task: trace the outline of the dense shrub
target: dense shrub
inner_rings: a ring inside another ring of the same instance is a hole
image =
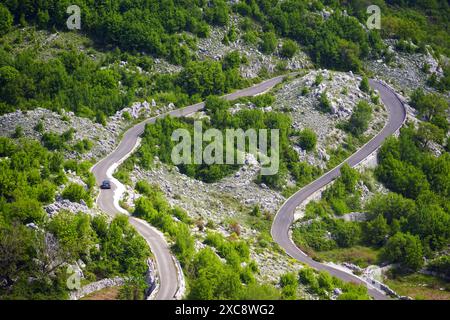
[[[299,146],[303,149],[308,151],[312,151],[316,147],[317,141],[317,137],[316,133],[312,130],[308,128],[306,128],[299,133]]]
[[[90,196],[89,192],[82,186],[78,184],[72,183],[71,183],[64,189],[62,193],[62,197],[69,200],[73,202],[79,202],[84,201],[90,208],[92,205],[92,199]]]
[[[294,41],[290,40],[287,40],[283,42],[280,53],[283,57],[287,58],[291,58],[296,54],[298,50],[298,46],[297,45]]]
[[[367,131],[369,123],[372,117],[372,109],[368,103],[364,101],[360,101],[357,105],[353,111],[352,115],[349,120],[347,127],[348,131],[352,133],[353,135],[358,136],[363,134]]]

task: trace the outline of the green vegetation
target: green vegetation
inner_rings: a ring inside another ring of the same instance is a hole
[[[327,95],[326,91],[325,91],[320,95],[319,106],[319,110],[325,113],[331,113],[332,109],[332,105]],[[316,82],[320,80],[316,79]]]
[[[236,52],[235,54],[226,55],[224,62],[215,62],[207,60],[200,62],[189,62],[174,81],[181,89],[185,93],[189,95],[204,98],[210,95],[221,95],[228,92],[232,89],[241,87],[244,83],[239,73],[238,69],[242,59],[236,59]]]
[[[357,70],[361,69],[361,64],[360,59],[365,57],[369,54],[371,44],[368,36],[359,24],[356,18],[342,15],[341,12],[337,12],[328,19],[324,19],[317,15],[311,13],[316,10],[310,7],[305,3],[292,0],[286,2],[254,1],[249,0],[247,1],[242,1],[235,5],[234,9],[243,16],[252,18],[259,22],[268,29],[273,28],[279,36],[287,37],[298,42],[307,48],[315,62],[325,67],[330,67],[342,70]]]
[[[377,264],[379,261],[379,250],[376,248],[366,246],[357,245],[347,248],[338,247],[338,248],[326,251],[316,251],[312,253],[312,257],[317,260],[324,261],[331,261],[339,263],[347,262],[352,263],[360,267],[365,268],[371,265]]]
[[[375,171],[375,176],[393,192],[383,195],[376,195],[364,206],[369,218],[366,222],[347,222],[336,220],[333,216],[361,210],[360,197],[357,182],[363,179],[356,171],[346,166],[341,167],[342,175],[328,188],[323,193],[322,200],[308,204],[304,220],[319,218],[298,226],[294,229],[293,238],[297,245],[316,258],[342,260],[347,249],[357,246],[370,246],[380,253],[369,259],[372,263],[376,261],[398,263],[402,273],[417,271],[424,266],[424,256],[428,259],[438,257],[440,253],[450,242],[450,209],[448,205],[449,189],[450,158],[448,152],[438,156],[432,155],[424,141],[423,126],[431,123],[425,122],[417,130],[412,126],[407,126],[402,129],[399,138],[388,138],[380,150],[378,157],[379,165]],[[446,259],[436,258],[425,267],[437,271],[445,276]],[[347,260],[354,260],[353,256],[347,256]]]
[[[365,59],[391,58],[380,37],[397,39],[396,49],[408,53],[426,53],[428,49],[435,56],[450,54],[449,6],[447,1],[375,1],[383,11],[382,31],[366,31],[361,24],[367,19],[367,1],[287,1],[244,0],[230,5],[225,0],[202,1],[185,0],[181,1],[76,1],[82,12],[83,36],[65,30],[67,1],[3,1],[0,6],[0,115],[18,110],[25,111],[40,107],[58,112],[67,109],[106,126],[108,116],[138,100],[150,99],[182,106],[208,98],[206,108],[210,120],[203,122],[204,128],[280,129],[280,170],[277,175],[258,177],[257,182],[285,191],[288,178],[301,187],[316,178],[322,171],[300,161],[290,142],[297,136],[301,148],[313,151],[318,137],[308,130],[296,134],[291,128],[291,119],[280,113],[260,110],[276,101],[271,93],[241,100],[255,104],[257,109],[240,111],[232,116],[229,103],[210,96],[224,94],[252,83],[240,76],[239,68],[248,58],[231,51],[221,61],[199,60],[195,54],[198,37],[207,37],[212,25],[227,27],[224,43],[236,42],[239,32],[229,21],[231,10],[242,16],[242,39],[267,54],[277,53],[284,58],[292,58],[300,48],[308,52],[316,65],[337,70],[363,72]],[[410,99],[423,122],[418,127],[408,126],[401,131],[400,137],[388,139],[381,149],[375,176],[392,192],[375,196],[366,206],[361,204],[358,182],[364,178],[346,165],[341,168],[342,176],[324,192],[322,201],[308,204],[305,219],[318,219],[294,228],[294,242],[319,259],[330,257],[366,264],[376,261],[400,264],[400,271],[389,279],[394,289],[417,298],[433,296],[426,289],[443,286],[438,278],[404,274],[424,267],[442,277],[448,277],[449,259],[440,256],[450,240],[450,165],[447,116],[448,102],[440,96],[416,90]],[[81,259],[87,263],[84,272],[87,282],[120,275],[130,280],[120,291],[120,297],[128,299],[142,299],[148,246],[122,216],[108,222],[105,218],[62,212],[49,219],[42,206],[53,202],[60,186],[63,198],[92,205],[91,193],[95,184],[90,162],[65,161],[62,152],[75,151],[82,155],[94,146],[88,139],[75,141],[73,128],[61,134],[47,131],[41,120],[34,129],[41,137],[41,143],[24,138],[24,128],[17,126],[11,138],[0,138],[0,299],[62,299],[68,296],[66,266]],[[247,242],[239,240],[240,226],[235,220],[227,222],[234,235],[227,239],[210,232],[203,242],[211,248],[194,251],[194,238],[190,233],[191,220],[181,208],[171,208],[158,189],[139,181],[135,188],[144,196],[136,202],[135,215],[145,219],[169,235],[173,243],[173,250],[186,272],[191,299],[298,299],[298,282],[313,294],[326,299],[337,286],[344,291],[340,299],[368,298],[363,288],[341,283],[327,274],[304,269],[296,276],[288,273],[280,278],[280,291],[273,286],[256,284],[257,265],[250,260]],[[172,147],[171,134],[177,128],[193,129],[192,120],[166,118],[146,127],[142,144],[136,156],[127,161],[117,176],[129,181],[128,171],[136,163],[149,169],[156,157],[169,164]],[[360,102],[345,128],[351,133],[344,145],[330,152],[329,168],[338,164],[362,142],[372,115],[370,105]],[[205,165],[179,165],[180,172],[206,182],[215,182],[236,171],[240,166]],[[261,234],[256,241],[262,249],[271,244],[267,230],[271,217],[255,208],[247,219]],[[154,58],[162,58],[183,68],[176,74],[155,73]],[[431,74],[427,84],[443,92],[450,88],[450,68],[447,64],[442,80]],[[368,213],[366,222],[346,222],[335,217],[363,209]],[[75,172],[88,186],[69,183],[63,169]],[[325,91],[320,98],[319,109],[327,114],[333,110]],[[404,288],[406,282],[427,282],[425,290]],[[362,78],[359,89],[370,94],[368,78]],[[328,18],[320,14],[325,4],[334,10]],[[269,77],[269,72],[262,68],[259,78]],[[317,87],[324,79],[319,74],[314,82]],[[285,60],[276,70],[284,70],[287,64]],[[439,157],[432,153],[436,148],[443,152]],[[50,30],[59,39],[51,40]],[[365,252],[364,259],[358,261],[361,252]],[[123,119],[131,120],[129,113]]]
[[[445,132],[449,130],[449,125],[447,121],[445,112],[449,107],[449,103],[443,97],[436,94],[425,94],[421,89],[417,89],[411,96],[411,106],[417,110],[421,118],[426,121],[429,122],[428,125],[432,124]]]
[[[352,133],[353,135],[358,136],[362,135],[367,131],[369,123],[372,118],[372,109],[368,103],[364,101],[360,101],[355,108],[348,122],[345,126],[345,129]]]
[[[444,75],[438,80],[435,73],[432,74],[429,78],[427,82],[429,85],[435,88],[441,92],[449,91],[450,89],[450,64],[449,66],[448,64],[443,66]]]
[[[317,137],[316,133],[312,130],[308,128],[306,128],[299,133],[299,140],[298,142],[300,147],[305,150],[310,151],[314,150],[316,146],[317,142]]]
[[[91,162],[87,161],[78,162],[75,160],[68,160],[64,162],[63,166],[65,170],[69,170],[75,173],[80,177],[81,177],[83,181],[87,186],[89,192],[92,192],[94,187],[96,183],[94,175],[90,171],[90,170],[93,165]],[[84,200],[88,203],[90,202],[88,201]],[[62,157],[61,153],[59,156]]]
[[[450,276],[450,256],[446,255],[448,256],[442,256],[430,262],[427,267],[430,271],[437,273],[441,278],[448,279]]]
[[[342,292],[337,299],[341,300],[369,300],[369,298],[366,287],[361,285],[356,285],[352,283],[346,283],[324,271],[317,272],[310,268],[306,267],[298,271],[298,279],[299,283],[306,287],[307,291],[318,296],[322,299],[329,299],[335,288],[339,288]]]
[[[368,79],[367,77],[363,77],[361,81],[360,86],[359,85],[360,90],[366,93],[369,93],[370,92],[370,88]]]
[[[172,249],[181,263],[189,284],[188,299],[210,300],[215,299],[280,299],[295,299],[297,295],[298,280],[290,275],[281,276],[281,292],[271,285],[261,285],[256,282],[255,276],[259,271],[255,262],[250,260],[250,253],[248,245],[245,241],[239,239],[239,235],[235,233],[227,239],[215,232],[208,232],[203,242],[207,247],[196,252],[193,247],[194,239],[189,230],[192,222],[180,208],[171,208],[158,188],[140,180],[136,185],[136,189],[144,195],[136,201],[135,215],[143,218],[169,235],[175,243]],[[341,283],[336,279],[331,280],[345,292],[359,293],[359,298],[367,298],[367,292],[362,288]],[[323,279],[333,279],[327,274],[323,273],[319,276],[321,288],[334,289]],[[258,207],[255,207],[251,214],[252,218],[259,219],[261,213]],[[318,294],[324,295],[324,289]],[[174,215],[179,221],[173,220]]]
[[[209,97],[206,102],[206,111],[210,118],[209,122],[203,121],[203,130],[214,128],[220,130],[225,138],[225,129],[241,129],[245,131],[249,129],[280,129],[280,169],[278,174],[271,176],[262,176],[257,180],[273,188],[283,189],[288,170],[301,186],[310,181],[320,172],[306,163],[298,162],[298,157],[291,144],[289,137],[291,133],[291,119],[282,113],[270,112],[264,112],[258,109],[244,109],[232,115],[229,111],[230,103],[215,97]],[[158,156],[161,161],[168,164],[172,163],[171,156],[172,150],[176,143],[171,138],[173,131],[180,128],[187,129],[193,137],[194,127],[191,120],[185,119],[164,118],[157,120],[155,124],[146,127],[143,137],[143,142],[134,160],[146,169],[152,166],[154,157]],[[215,182],[236,171],[240,165],[230,165],[206,164],[183,164],[178,166],[181,172],[191,177],[207,182]],[[265,95],[249,99],[260,107],[272,103],[273,99],[272,95]],[[241,150],[237,150],[237,141],[234,152],[238,155]],[[245,142],[245,148],[248,149],[248,142]]]
[[[11,28],[13,23],[13,17],[7,8],[2,4],[0,4],[0,36],[2,36],[8,32]]]
[[[137,184],[137,188],[144,196],[138,199],[135,204],[135,209],[133,214],[138,217],[142,218],[169,235],[173,239],[175,243],[172,249],[183,266],[188,267],[194,253],[194,240],[189,232],[189,221],[175,221],[172,216],[181,216],[179,208],[171,208],[164,196],[157,186],[153,186],[149,185],[145,182],[142,181]],[[183,217],[187,215],[182,212]]]
[[[323,194],[323,198],[329,203],[332,210],[338,215],[342,215],[346,213],[360,209],[360,200],[359,202],[360,193],[358,189],[356,188],[356,184],[359,178],[359,174],[356,170],[352,169],[345,163],[341,168],[341,176],[335,180],[335,181],[330,187],[325,190]]]
[[[291,58],[296,54],[298,50],[298,46],[297,45],[294,41],[290,40],[287,40],[283,42],[283,43],[280,54],[284,57],[287,58]]]
[[[139,99],[153,97],[182,106],[200,100],[212,94],[222,95],[233,89],[249,85],[247,81],[243,81],[238,71],[242,59],[236,60],[234,55],[228,55],[223,62],[201,61],[190,61],[180,73],[173,75],[155,74],[151,77],[136,71],[145,60],[145,56],[133,56],[116,50],[105,54],[103,59],[93,60],[85,53],[81,53],[69,48],[44,61],[39,56],[35,50],[25,50],[15,54],[0,47],[0,110],[0,115],[18,109],[26,110],[41,107],[57,111],[64,109],[72,110],[79,116],[89,117],[102,124],[106,124],[106,115],[110,115]],[[123,58],[128,60],[127,68],[120,67],[119,63]]]
[[[73,202],[79,202],[84,201],[90,208],[92,205],[92,200],[88,191],[83,188],[83,186],[77,184],[71,183],[73,184],[70,184],[64,189],[62,193],[62,197],[69,200]]]
[[[73,147],[74,150],[81,154],[85,153],[91,150],[93,146],[93,142],[88,139],[85,139],[78,141]]]
[[[73,137],[76,131],[72,128],[71,128],[60,135],[56,133],[52,132],[44,132],[44,127],[42,122],[38,122],[34,129],[35,130],[40,133],[42,133],[41,142],[48,150],[53,151],[75,151],[80,154],[86,153],[91,150],[93,146],[93,142],[88,139],[84,139],[74,142]],[[17,137],[17,135],[14,136]]]
[[[78,1],[77,5],[81,7],[83,30],[94,38],[99,44],[112,46],[131,51],[144,51],[148,53],[166,58],[173,63],[180,64],[187,62],[190,58],[190,45],[186,43],[190,38],[178,32],[189,31],[198,36],[205,37],[209,32],[209,24],[224,25],[228,24],[228,8],[225,2],[221,0],[214,0],[211,6],[188,0],[182,2],[172,3],[174,2],[161,3],[157,1],[135,1],[125,5],[117,1],[99,4],[95,4],[89,1]],[[33,6],[32,1],[24,1],[20,6],[14,2],[6,2],[8,7],[15,17],[16,21],[23,20],[36,24],[44,28],[56,27],[60,29],[65,29],[67,4],[59,1],[46,1]],[[178,45],[181,41],[184,45]]]
[[[410,41],[413,43],[412,50],[417,51],[423,51],[426,44],[430,44],[435,51],[449,55],[450,44],[448,19],[450,8],[447,1],[442,0],[432,1],[399,1],[386,0],[384,1],[375,1],[383,13],[381,35],[387,38],[395,38],[401,40],[404,44]],[[363,23],[367,17],[366,10],[369,3],[358,1],[348,1],[342,4],[346,7],[349,14],[357,17]],[[337,2],[334,6],[338,6]]]
[[[262,41],[260,47],[260,48],[263,53],[270,54],[274,52],[277,46],[277,43],[278,41],[276,36],[275,33],[271,32],[265,32],[261,37]]]
[[[410,40],[414,42],[416,47],[423,51],[425,42],[432,44],[434,49],[448,54],[448,4],[444,1],[423,4],[414,2],[405,2],[392,7],[390,1],[377,1],[384,14],[383,28],[381,34],[377,31],[366,32],[361,25],[367,18],[366,11],[367,5],[357,1],[349,1],[344,3],[326,2],[335,11],[327,20],[316,13],[324,8],[322,3],[316,2],[309,4],[292,0],[281,2],[246,0],[230,6],[224,0],[216,0],[208,3],[187,0],[176,3],[160,3],[156,1],[136,1],[125,6],[116,1],[105,4],[93,4],[88,1],[78,1],[82,14],[83,30],[99,44],[127,51],[142,51],[155,56],[163,57],[176,64],[185,64],[192,60],[191,50],[195,47],[195,37],[206,37],[209,33],[210,25],[228,26],[230,14],[231,9],[245,18],[242,28],[245,32],[244,37],[246,41],[254,44],[258,43],[258,36],[251,26],[255,23],[259,24],[264,31],[261,35],[261,51],[271,54],[276,48],[278,36],[287,38],[281,52],[284,56],[291,56],[295,50],[292,40],[298,42],[310,53],[316,63],[324,67],[357,71],[362,69],[362,60],[386,54],[384,46],[381,41],[381,36],[399,38],[405,43]],[[55,28],[64,29],[67,17],[63,14],[66,10],[67,5],[57,1],[48,1],[33,6],[29,0],[19,6],[14,2],[6,2],[6,6],[2,6],[0,12],[3,24],[1,30],[5,32],[11,27],[13,20],[22,24],[30,23],[42,28]],[[224,41],[234,41],[235,35],[233,24]],[[341,12],[344,8],[352,15],[345,15]],[[194,36],[189,35],[185,32],[191,32]]]
[[[245,32],[244,37],[248,42],[257,43],[259,34],[253,26],[260,25],[262,29],[260,46],[263,52],[273,53],[277,46],[279,36],[286,37],[280,51],[281,56],[292,57],[298,48],[296,42],[302,45],[320,66],[342,70],[361,70],[364,59],[387,54],[378,31],[365,32],[360,23],[366,20],[365,6],[360,2],[350,0],[344,3],[326,2],[335,12],[327,19],[316,13],[324,7],[322,3],[316,2],[309,4],[292,0],[281,2],[246,0],[230,6],[224,0],[216,0],[209,3],[187,0],[175,3],[161,3],[153,1],[135,1],[131,4],[121,5],[119,1],[113,1],[106,4],[94,4],[88,1],[78,1],[82,14],[83,30],[100,47],[113,50],[105,54],[103,59],[92,60],[86,53],[82,53],[73,46],[48,59],[40,59],[34,49],[25,50],[16,55],[12,53],[10,45],[2,46],[0,72],[1,93],[0,112],[5,113],[19,108],[25,110],[39,106],[58,110],[64,107],[103,123],[105,115],[110,115],[134,100],[151,96],[166,95],[180,106],[212,94],[219,94],[241,85],[236,69],[221,68],[228,72],[219,73],[220,66],[210,61],[197,62],[191,53],[196,48],[196,37],[207,37],[211,25],[228,26],[231,9],[244,17],[241,27]],[[407,47],[423,49],[424,43],[430,41],[436,51],[448,52],[448,4],[444,1],[429,3],[404,2],[395,7],[388,1],[376,1],[386,15],[382,35],[401,39],[399,47],[403,48],[412,40],[415,44]],[[36,4],[30,0],[19,4],[9,1],[0,7],[2,19],[1,32],[7,32],[15,22],[24,26],[30,24],[38,28],[65,30],[67,4],[52,0]],[[151,79],[146,75],[135,71],[135,66],[147,71],[152,70],[153,58],[137,52],[144,52],[156,57],[163,57],[175,64],[181,64],[187,67],[179,76],[153,75]],[[444,90],[448,85],[448,68],[445,68],[445,78],[434,84]],[[236,38],[235,25],[230,25],[227,37],[230,42]],[[124,60],[128,62],[127,68],[118,68],[118,62]],[[342,14],[343,7],[354,16]],[[15,41],[23,42],[22,36]],[[421,12],[425,5],[426,13]]]
[[[421,268],[423,264],[423,258],[422,245],[419,238],[410,234],[405,234],[398,232],[389,239],[386,244],[384,250],[384,258],[391,262],[395,262],[399,263],[404,267],[413,270],[417,270]]]
[[[81,213],[75,214],[62,211],[50,219],[43,209],[43,205],[53,202],[57,187],[65,182],[66,178],[63,170],[64,160],[60,153],[48,151],[37,142],[22,138],[18,142],[1,136],[0,141],[0,259],[0,296],[1,300],[12,299],[66,299],[69,292],[66,282],[70,274],[66,273],[67,264],[72,264],[81,259],[87,264],[83,271],[87,281],[96,281],[106,277],[125,276],[133,279],[136,286],[143,291],[145,285],[144,278],[147,269],[146,260],[150,254],[146,243],[128,223],[126,217],[118,217],[110,223],[103,217],[92,218],[88,215]],[[75,199],[81,194],[87,202],[93,202],[88,193],[81,186],[69,185],[63,193]],[[82,171],[84,166],[75,162],[75,166]]]
[[[182,265],[190,284],[189,299],[200,299],[204,300],[219,299],[255,299],[261,297],[269,299],[278,299],[279,295],[276,289],[270,286],[257,284],[254,275],[258,270],[256,264],[249,259],[250,252],[247,243],[237,239],[238,235],[233,238],[227,239],[216,233],[209,233],[203,243],[216,250],[217,254],[210,248],[205,248],[195,253],[194,246],[194,239],[190,232],[190,224],[192,223],[185,212],[179,208],[171,208],[167,201],[157,187],[143,181],[139,181],[135,188],[144,195],[136,201],[135,215],[144,219],[170,236],[174,242],[172,249]],[[177,217],[178,221],[174,221],[173,217]],[[246,267],[241,266],[245,261]],[[220,258],[225,259],[223,263]]]
[[[399,242],[405,251],[397,257],[403,260],[402,264],[406,267],[414,270],[422,265],[415,256],[430,256],[435,251],[440,250],[448,244],[450,237],[450,218],[448,202],[449,192],[448,177],[450,170],[450,159],[449,154],[445,153],[438,157],[432,156],[426,147],[421,143],[420,130],[416,131],[411,127],[407,127],[402,130],[399,139],[390,138],[380,150],[379,159],[380,164],[376,171],[380,180],[393,191],[401,195],[389,196],[398,200],[394,203],[387,202],[393,206],[391,213],[386,211],[386,200],[376,200],[372,206],[376,210],[382,214],[390,226],[393,233],[398,232],[406,233],[397,236],[393,245],[388,251],[394,251]],[[386,252],[388,259],[392,260],[393,256],[390,252]],[[398,213],[394,217],[392,213]],[[417,237],[415,241],[412,235]],[[406,235],[411,232],[411,236]]]
[[[432,276],[416,273],[404,275],[393,272],[392,271],[384,282],[390,287],[401,295],[411,297],[417,300],[450,300],[450,289],[449,282]]]
[[[59,185],[60,180],[64,180],[64,173],[62,169],[63,160],[57,153],[50,153],[43,148],[39,143],[22,139],[17,143],[8,138],[0,137],[0,155],[1,159],[0,164],[1,169],[0,182],[0,206],[3,218],[10,221],[20,220],[23,223],[38,222],[42,222],[46,215],[40,205],[50,203],[54,200],[57,185]]]
[[[298,280],[297,279],[294,273],[286,273],[288,274],[283,274],[280,278],[280,285],[282,289],[282,296],[283,300],[295,300],[297,295]]]
[[[267,93],[259,95],[248,97],[239,98],[236,102],[245,103],[251,103],[255,105],[256,107],[261,108],[271,106],[275,103],[276,99],[274,95],[271,93]]]
[[[322,220],[313,222],[295,229],[293,235],[294,242],[300,247],[305,249],[306,251],[310,251],[309,249],[320,251],[328,251],[339,247],[348,248],[358,244],[361,238],[361,227],[356,223],[348,223],[341,220],[326,218]],[[331,235],[328,234],[329,231]]]
[[[1,63],[0,68],[0,115],[18,109],[26,110],[41,107],[57,111],[63,109],[70,109],[78,115],[92,118],[99,117],[103,114],[111,114],[127,105],[132,101],[139,76],[136,75],[134,81],[129,81],[125,71],[118,68],[112,69],[102,69],[107,63],[106,61],[100,62],[94,62],[84,53],[68,50],[46,61],[42,61],[34,50],[27,50],[15,55],[0,48]],[[141,76],[141,85],[145,82]]]
[[[42,121],[39,121],[34,128],[35,131],[42,134],[43,133],[45,129],[44,125]]]

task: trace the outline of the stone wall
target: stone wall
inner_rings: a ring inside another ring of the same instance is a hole
[[[103,279],[101,280],[84,286],[80,289],[76,291],[70,293],[70,295],[69,299],[72,300],[78,300],[84,297],[97,291],[104,290],[102,289],[114,287],[121,286],[125,283],[124,279],[120,277],[116,277],[112,279]]]

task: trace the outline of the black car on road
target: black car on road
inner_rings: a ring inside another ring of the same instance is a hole
[[[104,180],[101,185],[100,188],[103,189],[111,189],[111,182],[108,180]]]

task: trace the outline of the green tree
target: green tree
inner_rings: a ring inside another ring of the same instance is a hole
[[[49,223],[48,230],[54,234],[57,237],[60,248],[64,253],[63,254],[67,262],[74,262],[85,255],[89,254],[89,249],[94,243],[95,239],[95,235],[90,223],[90,217],[86,214],[79,214],[75,215],[69,212],[63,211],[55,216]]]
[[[274,286],[265,284],[262,285],[258,284],[252,283],[246,286],[245,286],[241,295],[240,300],[278,300],[281,298],[278,290]]]
[[[42,207],[41,203],[35,199],[30,198],[26,197],[22,197],[7,205],[4,209],[5,211],[3,215],[12,221],[17,220],[25,224],[33,222],[35,223],[42,222],[46,214]]]
[[[288,39],[289,40],[284,41],[280,52],[281,55],[286,58],[291,58],[295,55],[298,50],[298,48],[297,44],[293,41]]]
[[[444,140],[445,136],[445,132],[440,128],[428,122],[424,122],[420,123],[419,128],[417,132],[417,137],[418,139],[421,143],[423,148],[428,148],[430,143],[433,142],[440,144],[442,144]]]
[[[315,149],[317,142],[317,137],[316,133],[312,130],[308,128],[306,128],[300,132],[299,137],[299,146],[303,149],[309,151],[311,151]]]
[[[358,223],[346,222],[342,220],[336,220],[334,224],[333,231],[333,237],[340,248],[341,247],[351,247],[357,244],[361,237],[361,229]]]
[[[224,26],[228,24],[228,11],[229,9],[226,2],[223,0],[213,0],[207,7],[205,10],[206,19],[211,23],[218,25]]]
[[[84,201],[90,208],[92,205],[92,200],[90,195],[88,191],[82,186],[78,184],[72,183],[71,183],[64,189],[62,193],[62,197],[69,200],[73,202],[79,202]]]
[[[357,183],[359,179],[359,174],[357,170],[352,168],[346,163],[344,163],[340,169],[341,176],[340,178],[341,180],[344,184],[347,191],[351,193],[355,191],[355,188]]]
[[[222,66],[224,70],[233,69],[238,68],[239,67],[241,63],[241,59],[240,55],[238,51],[233,51],[225,55]]]
[[[303,267],[305,268],[300,269],[298,273],[299,282],[302,284],[309,286],[318,286],[318,284],[317,279],[315,275],[314,270],[308,267]]]
[[[368,242],[373,245],[379,246],[383,245],[385,241],[387,236],[389,235],[390,229],[384,216],[380,214],[374,219],[366,224],[365,236]]]
[[[428,197],[427,198],[427,203],[429,200],[429,204],[420,206],[408,219],[406,229],[413,234],[419,236],[422,240],[424,244],[433,250],[441,250],[447,245],[450,238],[450,215],[446,212],[438,205]]]
[[[119,293],[119,299],[121,300],[132,301],[130,300],[140,301],[144,300],[145,296],[144,297],[145,285],[135,281],[128,281],[125,285],[120,288]]]
[[[186,266],[191,260],[195,250],[194,245],[194,238],[191,236],[189,227],[184,224],[179,224],[176,232],[176,236],[175,243],[173,249],[178,258],[179,258],[182,265]]]
[[[407,219],[414,213],[416,209],[416,205],[414,201],[410,199],[405,198],[401,195],[392,192],[385,195],[377,195],[371,199],[367,206],[368,209],[372,216],[375,218],[380,215],[384,217],[389,225],[395,220],[402,220]]]
[[[377,167],[375,172],[380,180],[390,189],[403,195],[409,198],[415,199],[423,192],[429,190],[430,186],[423,172],[415,166],[408,163],[397,160],[391,157],[381,162],[383,163]]]
[[[0,297],[4,289],[10,289],[23,274],[27,269],[32,267],[32,263],[33,255],[32,256],[33,238],[32,231],[20,224],[14,224],[5,226],[0,225],[0,279],[2,279],[2,283],[0,287]]]
[[[2,66],[0,69],[0,100],[13,105],[17,103],[23,95],[23,91],[22,87],[23,87],[21,74],[18,70],[11,66]]]
[[[225,299],[231,299],[239,297],[242,293],[242,284],[239,277],[239,273],[234,271],[231,267],[223,264],[215,253],[210,248],[200,250],[194,259],[193,265],[195,266],[194,277],[189,295],[189,299],[200,300]]]
[[[320,287],[328,291],[329,293],[334,287],[333,283],[333,279],[332,277],[328,272],[324,271],[320,271],[317,279]]]
[[[61,136],[56,133],[52,132],[48,132],[44,133],[41,139],[43,144],[47,149],[52,150],[56,150],[60,151],[64,149],[65,148],[65,144]]]
[[[370,91],[370,87],[368,78],[365,76],[361,79],[360,86],[359,85],[360,90],[366,93],[369,93]]]
[[[263,53],[270,54],[274,52],[277,46],[278,41],[276,36],[274,32],[266,32],[262,34],[261,39],[262,41],[260,45],[260,48]]]
[[[360,101],[357,105],[353,111],[352,115],[348,122],[347,127],[350,132],[356,136],[362,135],[368,128],[368,125],[372,117],[372,109],[366,101]]]
[[[386,244],[383,251],[383,255],[386,260],[396,263],[400,263],[403,268],[410,269],[416,271],[422,267],[423,263],[423,256],[422,245],[418,237],[410,234],[409,233],[405,234],[399,232],[390,238]]]
[[[0,4],[0,36],[2,36],[9,32],[12,26],[13,22],[13,17],[7,7],[6,7],[2,4]]]
[[[436,117],[442,116],[449,107],[449,103],[442,97],[438,95],[434,94],[425,94],[422,89],[416,89],[411,96],[411,106],[418,110],[420,116],[424,119],[428,121],[432,121]]]
[[[450,277],[450,256],[446,255],[448,256],[442,256],[432,261],[427,265],[427,269],[428,269],[446,277]]]
[[[287,273],[280,276],[280,285],[282,289],[281,295],[282,299],[288,300],[292,300],[296,299],[297,293],[296,295],[298,285],[298,281],[297,278],[294,273]]]

